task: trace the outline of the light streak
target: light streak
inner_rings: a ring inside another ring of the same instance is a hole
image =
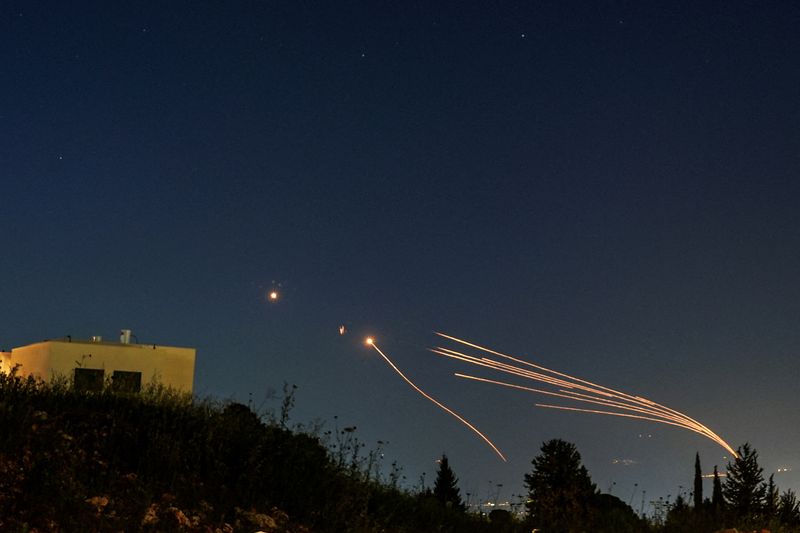
[[[581,395],[564,391],[554,392],[531,388],[499,381],[456,373],[455,376],[467,379],[489,383],[536,393],[580,401],[612,407],[616,407],[625,410],[656,416],[660,416],[659,413],[645,409],[629,406],[619,402],[611,401],[600,399],[593,399],[587,395]],[[685,423],[681,423],[680,419],[675,417],[675,425],[695,431],[693,427]],[[551,407],[549,406],[535,404],[540,407]],[[647,420],[656,421],[662,421],[650,418]],[[582,398],[575,398],[579,396]]]
[[[498,456],[505,462],[507,461],[504,455],[490,439],[463,417],[434,398],[425,392],[409,379],[390,359],[375,343],[373,337],[368,337],[365,341],[365,343],[375,349],[392,369],[407,383],[416,391],[425,398],[461,422],[476,434],[489,445]]]
[[[661,423],[680,427],[695,432],[704,436],[708,436],[700,430],[687,425],[658,418],[617,412],[570,407],[536,403],[537,407],[587,413],[598,414],[630,418]]]
[[[512,364],[483,356],[479,357],[445,347],[430,348],[430,351],[442,356],[556,387],[556,391],[537,389],[505,382],[456,373],[457,377],[580,402],[603,406],[614,410],[602,410],[540,404],[535,405],[539,407],[637,419],[666,424],[682,428],[701,435],[714,441],[738,459],[738,455],[726,441],[703,424],[683,413],[643,397],[629,394],[535,364],[447,334],[436,332],[438,336],[514,363]]]

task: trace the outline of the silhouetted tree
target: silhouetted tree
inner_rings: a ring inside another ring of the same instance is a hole
[[[433,494],[436,499],[443,505],[458,510],[465,510],[466,508],[461,498],[459,489],[457,485],[458,479],[450,467],[447,456],[443,454],[439,462],[439,467],[434,485]]]
[[[800,526],[800,502],[797,501],[796,494],[790,489],[781,494],[778,503],[777,512],[778,518],[782,524],[791,530],[794,530]]]
[[[699,456],[699,453],[696,453],[693,497],[694,499],[694,508],[696,512],[700,512],[702,510],[703,500],[703,485],[702,474]]]
[[[591,501],[591,532],[596,533],[617,533],[621,532],[632,533],[649,531],[646,520],[639,518],[631,507],[617,497],[609,494],[596,494]]]
[[[493,509],[488,516],[490,524],[492,524],[494,530],[500,530],[510,528],[513,523],[513,518],[511,514],[508,510],[500,509]]]
[[[688,505],[687,501],[683,499],[683,496],[679,494],[673,504],[669,507],[663,529],[665,533],[696,531],[697,516],[694,512]]]
[[[774,474],[771,474],[768,479],[764,503],[764,511],[768,516],[772,517],[776,514],[779,500],[779,492],[777,487],[774,482]]]
[[[728,464],[726,480],[723,489],[723,493],[731,511],[737,519],[741,520],[754,517],[762,510],[765,500],[766,488],[762,474],[763,470],[758,464],[758,453],[746,443],[736,450],[739,456],[734,462]]]
[[[581,463],[581,457],[574,445],[559,439],[555,439],[544,443],[541,448],[541,453],[532,460],[533,469],[531,473],[525,475],[525,484],[529,491],[529,500],[526,504],[528,519],[531,525],[549,532],[558,533],[585,530],[590,520],[589,509],[596,491],[587,471]]]
[[[779,492],[774,482],[774,474],[771,474],[768,480],[765,496],[764,505],[764,514],[770,519],[776,516],[779,500]]]
[[[712,492],[712,499],[711,503],[715,513],[719,513],[723,510],[724,506],[724,500],[723,496],[722,487],[717,465],[715,465],[714,468],[713,487]]]

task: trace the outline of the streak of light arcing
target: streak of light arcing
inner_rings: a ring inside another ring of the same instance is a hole
[[[538,403],[534,405],[537,407],[554,409],[595,414],[600,414],[644,420],[671,425],[683,428],[705,436],[708,436],[700,430],[687,425],[658,418],[617,412],[561,406]]]
[[[617,402],[575,393],[564,391],[555,392],[532,388],[495,380],[483,378],[457,373],[454,376],[477,381],[484,382],[531,392],[552,396],[575,400],[611,407],[616,407],[620,409],[661,417],[660,413],[645,409],[626,405],[621,402]],[[676,418],[675,425],[696,431],[693,426],[688,425]],[[662,421],[656,419],[648,418],[648,420],[657,421]]]
[[[446,357],[557,387],[558,391],[550,391],[456,373],[458,377],[536,393],[612,408],[620,411],[610,411],[539,404],[535,404],[539,407],[632,418],[676,426],[702,435],[720,445],[734,456],[739,457],[730,445],[707,427],[696,420],[680,412],[646,398],[629,394],[516,358],[447,334],[436,332],[438,336],[515,363],[511,364],[486,357],[478,357],[444,347],[431,348],[430,351]]]
[[[500,458],[505,462],[507,461],[504,455],[495,445],[492,441],[472,424],[457,413],[426,393],[409,379],[403,373],[375,343],[373,338],[369,338],[366,343],[371,346],[378,352],[392,369],[418,393],[455,418],[465,425],[487,443]]]

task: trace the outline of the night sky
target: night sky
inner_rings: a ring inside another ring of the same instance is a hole
[[[63,336],[116,338],[120,328],[130,328],[141,342],[197,347],[196,394],[240,401],[261,409],[278,408],[283,382],[298,385],[293,421],[353,427],[369,447],[386,440],[384,465],[396,459],[413,487],[423,471],[431,484],[437,459],[444,451],[471,500],[522,493],[522,478],[543,441],[559,437],[576,444],[597,487],[634,504],[691,489],[695,451],[707,472],[726,463],[723,448],[693,433],[653,423],[535,408],[540,396],[457,379],[457,370],[497,376],[429,353],[437,330],[451,333],[571,374],[659,401],[703,421],[735,447],[750,441],[767,473],[795,468],[774,478],[781,489],[800,489],[800,417],[797,406],[800,341],[800,8],[796,2],[362,2],[8,2],[0,4],[0,348]],[[422,388],[465,416],[491,437],[510,459],[506,465],[461,424],[416,394],[362,340],[367,333]]]

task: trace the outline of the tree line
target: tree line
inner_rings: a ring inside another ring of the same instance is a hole
[[[663,529],[668,532],[693,531],[713,531],[728,528],[735,528],[746,531],[767,529],[772,532],[800,532],[800,504],[794,491],[790,489],[781,492],[775,483],[773,473],[765,481],[763,469],[758,462],[758,453],[748,442],[737,449],[738,457],[728,463],[726,475],[723,482],[717,466],[714,467],[713,481],[711,498],[705,498],[703,492],[702,473],[699,454],[695,455],[694,489],[691,495],[691,503],[679,495],[669,507]]]
[[[673,502],[667,502],[667,516],[656,515],[648,517],[637,516],[631,507],[612,495],[601,493],[592,481],[575,445],[559,439],[553,439],[543,444],[538,455],[532,460],[532,471],[523,477],[528,491],[525,516],[522,520],[526,531],[538,531],[542,533],[621,532],[658,531],[668,533],[708,533],[735,528],[741,531],[767,530],[773,533],[800,532],[800,504],[794,491],[790,489],[780,492],[774,481],[774,473],[765,481],[756,450],[747,442],[737,449],[738,457],[728,464],[724,483],[716,465],[714,472],[711,498],[704,498],[702,473],[699,452],[695,457],[694,489],[688,502],[680,493]]]
[[[154,386],[135,394],[120,394],[108,388],[98,392],[76,392],[68,382],[45,383],[13,374],[0,374],[0,531],[33,533],[55,531],[130,531],[220,533],[263,531],[273,533],[349,532],[358,533],[466,532],[487,533],[667,532],[710,533],[729,526],[746,531],[767,528],[773,533],[800,531],[800,511],[794,491],[780,491],[771,475],[766,481],[755,450],[747,443],[738,449],[739,457],[727,465],[727,477],[722,479],[716,467],[711,498],[704,497],[699,454],[695,458],[695,489],[687,501],[680,494],[663,517],[641,517],[620,498],[599,492],[574,445],[556,438],[543,443],[524,478],[527,496],[521,517],[497,508],[487,515],[470,511],[461,496],[455,472],[446,454],[442,454],[433,487],[404,488],[402,469],[394,462],[388,475],[380,468],[381,444],[371,449],[358,439],[355,427],[311,428],[289,427],[289,413],[294,401],[294,388],[286,387],[279,414],[256,414],[250,407],[233,402],[202,401]]]

